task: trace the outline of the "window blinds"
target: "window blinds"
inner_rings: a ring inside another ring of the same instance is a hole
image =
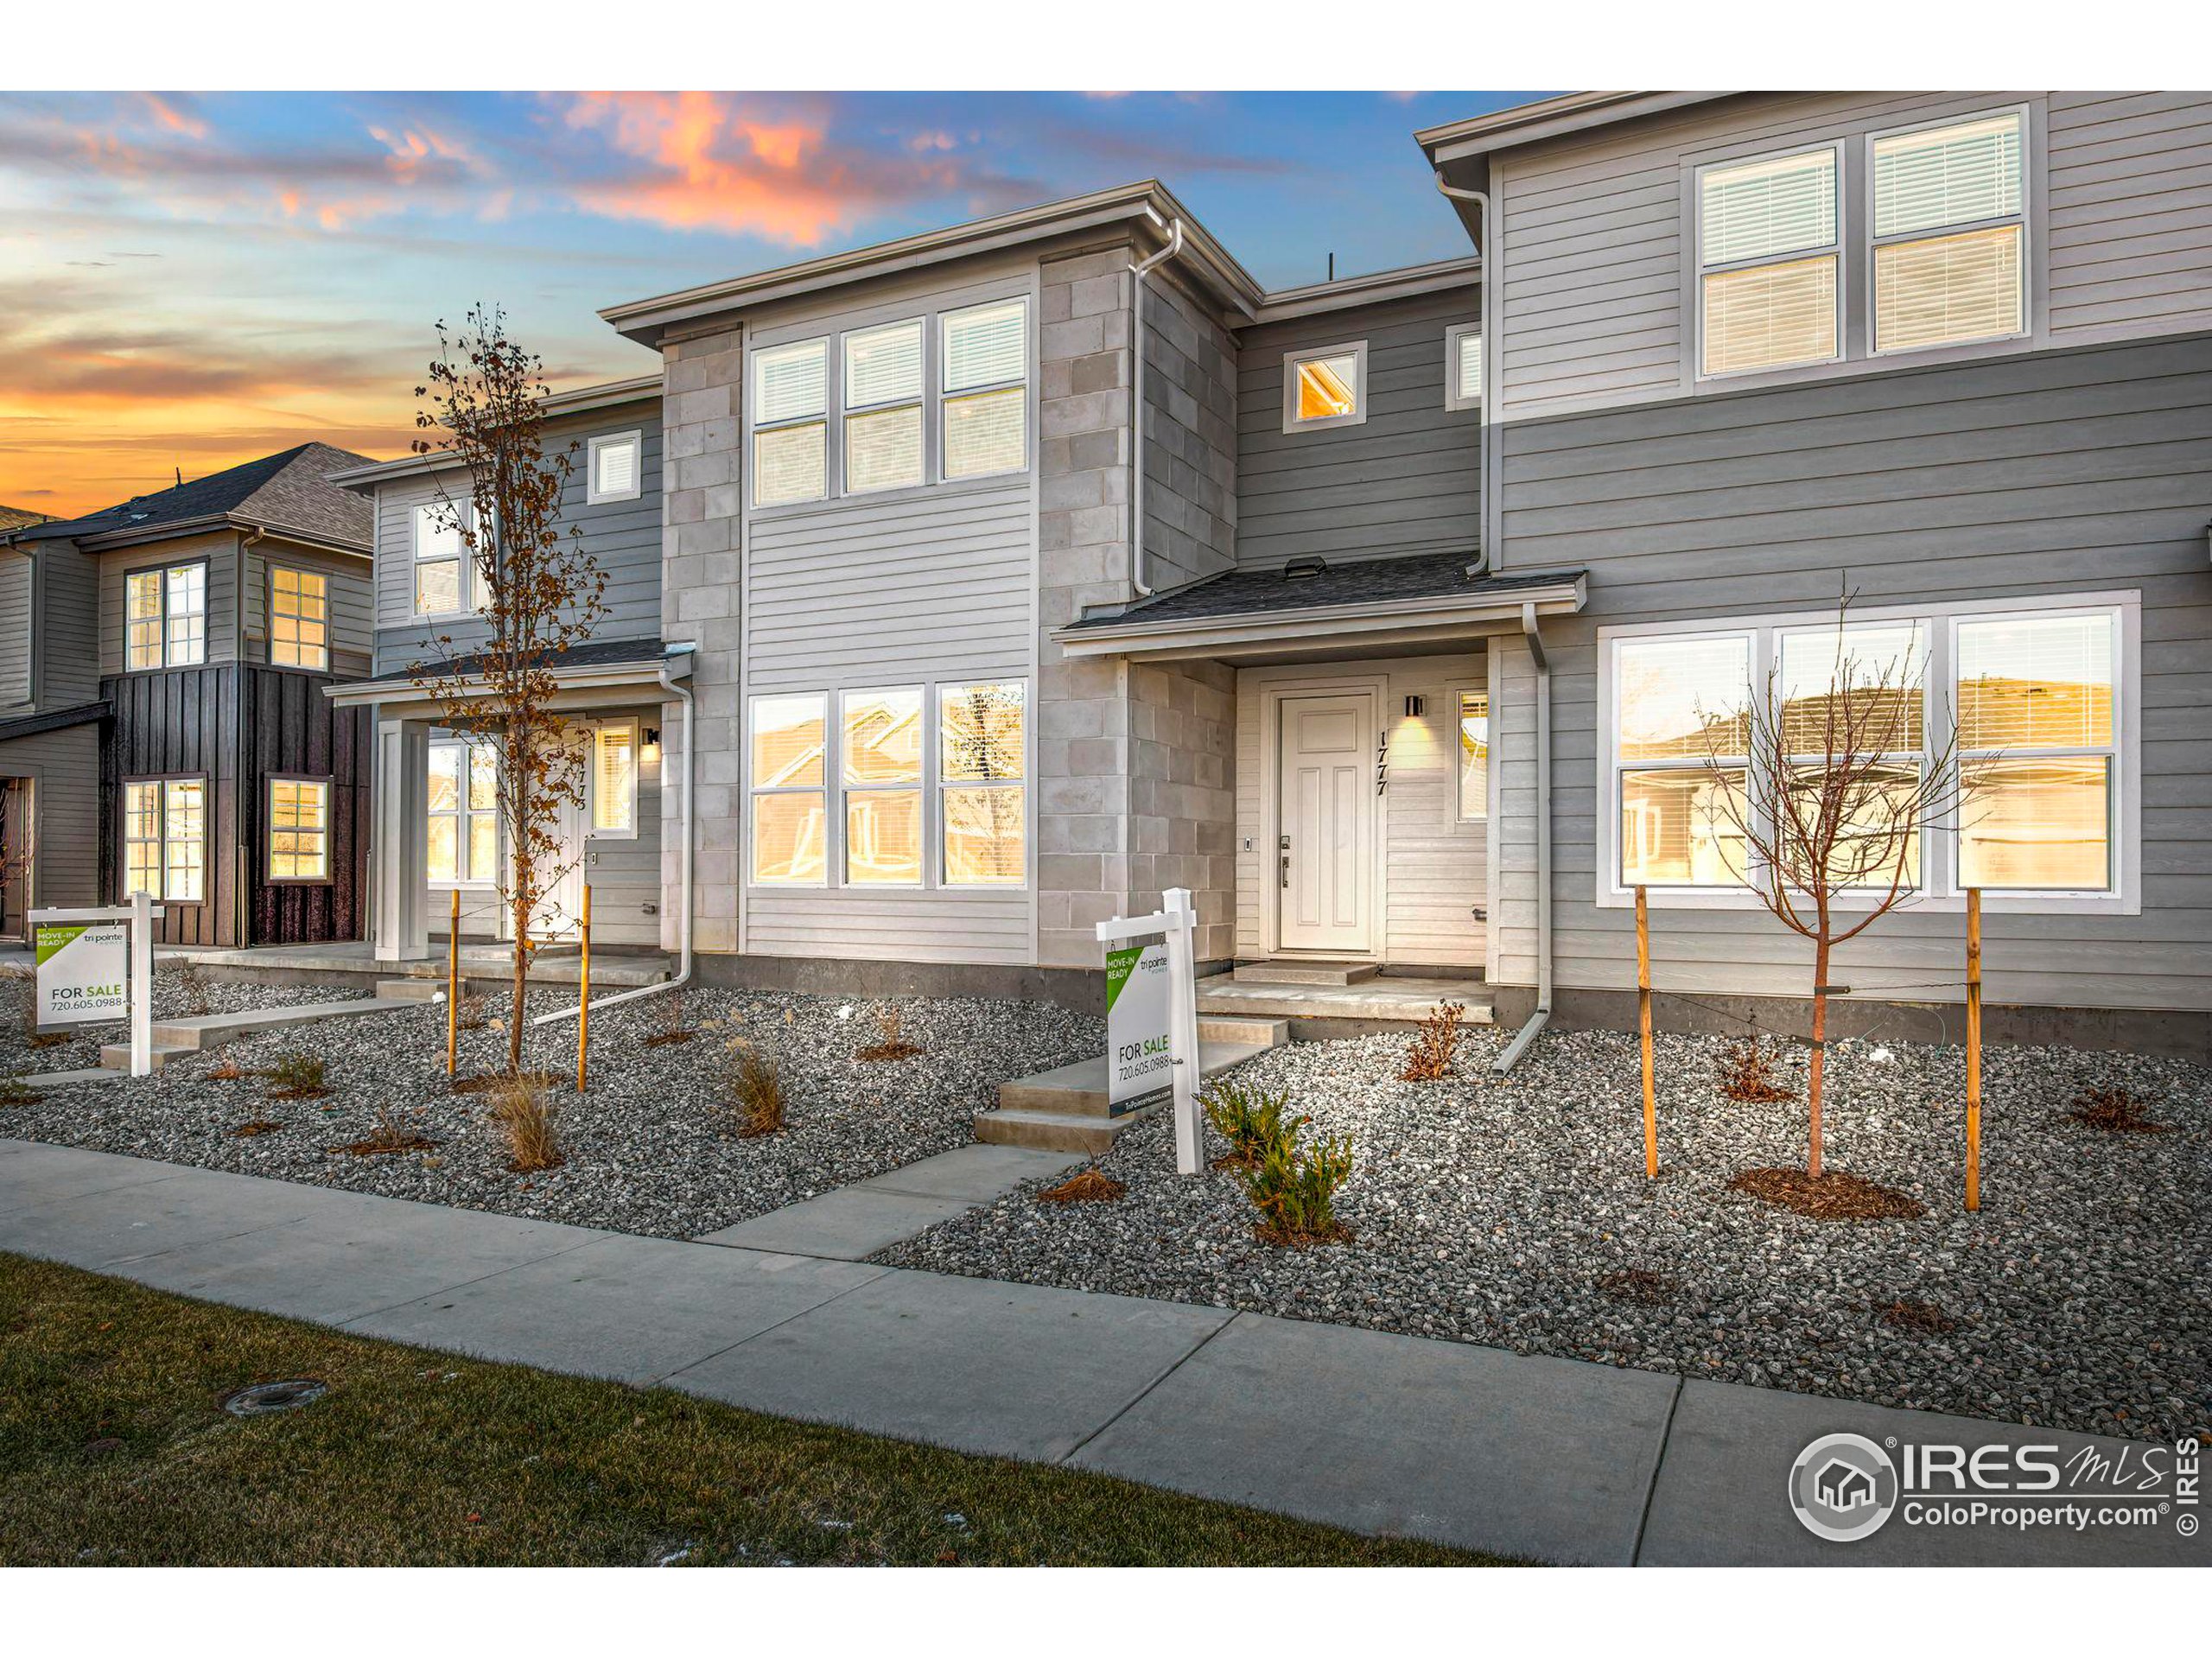
[[[1701,261],[1707,267],[1827,246],[1837,241],[1837,189],[1834,151],[1826,149],[1708,170],[1703,176],[1701,197]]]
[[[996,302],[946,314],[943,319],[944,389],[950,392],[1020,380],[1025,378],[1027,358],[1026,302],[1018,299]]]
[[[844,340],[844,406],[849,410],[880,404],[919,400],[922,391],[922,323],[918,320],[851,334]]]
[[[766,424],[823,414],[826,411],[827,378],[827,341],[816,340],[764,350],[755,355],[755,423]]]
[[[1940,129],[1896,135],[1878,139],[1873,145],[1876,237],[1884,237],[2019,214],[2022,206],[2022,122],[2017,112]]]

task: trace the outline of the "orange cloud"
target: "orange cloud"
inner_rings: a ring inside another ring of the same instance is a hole
[[[143,92],[140,96],[161,124],[169,130],[195,139],[205,139],[209,130],[207,123],[195,116],[189,115],[165,99],[153,92]]]

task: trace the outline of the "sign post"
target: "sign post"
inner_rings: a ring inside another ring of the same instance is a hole
[[[128,1017],[130,1024],[130,1076],[149,1075],[154,921],[163,914],[142,891],[125,906],[41,910],[30,912],[36,959],[37,1024],[40,1027],[105,1023]]]
[[[1194,908],[1189,890],[1176,888],[1163,894],[1164,910],[1146,917],[1119,918],[1096,924],[1096,937],[1112,948],[1107,953],[1109,1110],[1116,1116],[1157,1100],[1164,1080],[1172,1096],[1179,1173],[1199,1174],[1202,1154],[1198,1103],[1200,1066],[1195,997]],[[1158,943],[1128,944],[1158,935]]]

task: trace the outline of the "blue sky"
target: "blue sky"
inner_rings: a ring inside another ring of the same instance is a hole
[[[261,94],[0,95],[0,351],[11,369],[0,392],[0,503],[59,513],[83,510],[315,437],[380,455],[404,449],[433,322],[480,298],[503,304],[557,385],[649,371],[653,359],[596,320],[600,306],[1135,179],[1160,176],[1268,286],[1319,279],[1332,251],[1341,275],[1459,254],[1468,246],[1410,138],[1415,128],[1526,100],[1535,92],[1260,94]]]

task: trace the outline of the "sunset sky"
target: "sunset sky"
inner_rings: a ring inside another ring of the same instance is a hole
[[[655,359],[597,320],[601,306],[1151,175],[1163,179],[1265,284],[1319,280],[1333,250],[1339,275],[1461,254],[1468,244],[1410,140],[1414,129],[1537,97],[1537,93],[1078,95],[988,94],[0,94],[0,505],[66,516],[315,438],[378,456],[404,451],[433,324],[480,298],[501,302],[557,386],[651,371]]]

